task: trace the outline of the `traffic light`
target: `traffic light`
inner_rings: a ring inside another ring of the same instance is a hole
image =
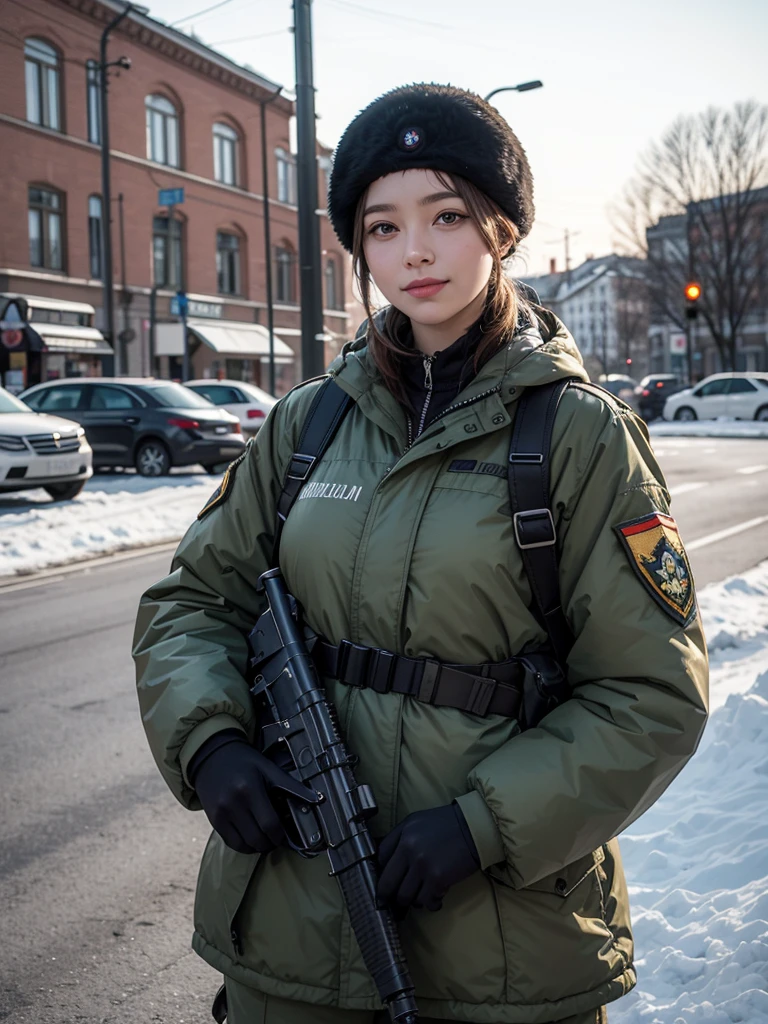
[[[696,282],[690,282],[685,286],[686,310],[686,317],[691,320],[696,319],[698,312],[698,304],[702,291],[701,286]]]

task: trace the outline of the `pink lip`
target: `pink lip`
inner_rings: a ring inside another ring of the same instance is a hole
[[[416,297],[429,297],[438,293],[447,283],[447,281],[435,279],[426,278],[413,282],[403,290]]]

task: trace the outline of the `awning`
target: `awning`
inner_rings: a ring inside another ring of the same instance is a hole
[[[213,321],[206,319],[188,318],[187,328],[202,342],[218,354],[234,357],[269,359],[269,332],[263,325],[236,321]],[[276,335],[274,335],[274,353],[276,363],[289,363],[294,361],[294,351]]]
[[[95,328],[40,322],[33,322],[32,327],[42,338],[48,351],[59,352],[77,352],[89,355],[114,355],[113,350],[104,339],[100,331]]]

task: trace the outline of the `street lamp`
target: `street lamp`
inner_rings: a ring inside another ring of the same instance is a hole
[[[539,80],[535,80],[523,83],[514,86],[502,87],[492,90],[485,98],[486,102],[490,101],[492,97],[498,93],[506,91],[512,91],[523,92],[530,91],[534,89],[541,88],[544,84]]]

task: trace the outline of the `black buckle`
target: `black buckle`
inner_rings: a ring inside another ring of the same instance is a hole
[[[509,456],[509,462],[534,465],[541,465],[544,461],[544,456],[540,453],[531,453],[511,452]]]
[[[383,649],[373,649],[372,656],[372,662],[369,669],[369,688],[380,694],[385,694],[391,692],[395,664],[397,660],[397,656]]]
[[[363,688],[367,686],[367,675],[370,658],[373,649],[353,643],[347,640],[342,640],[338,649],[336,676],[342,683],[358,688]]]
[[[310,473],[317,460],[316,457],[299,453],[294,453],[291,460],[286,478],[303,482]],[[299,462],[299,466],[294,465]]]
[[[470,692],[468,704],[465,710],[470,713],[484,716],[487,714],[490,703],[495,693],[498,684],[494,679],[479,677],[475,677],[473,685]]]
[[[556,534],[552,511],[548,508],[543,508],[515,513],[513,517],[513,526],[518,547],[522,550],[551,546],[556,543]]]

